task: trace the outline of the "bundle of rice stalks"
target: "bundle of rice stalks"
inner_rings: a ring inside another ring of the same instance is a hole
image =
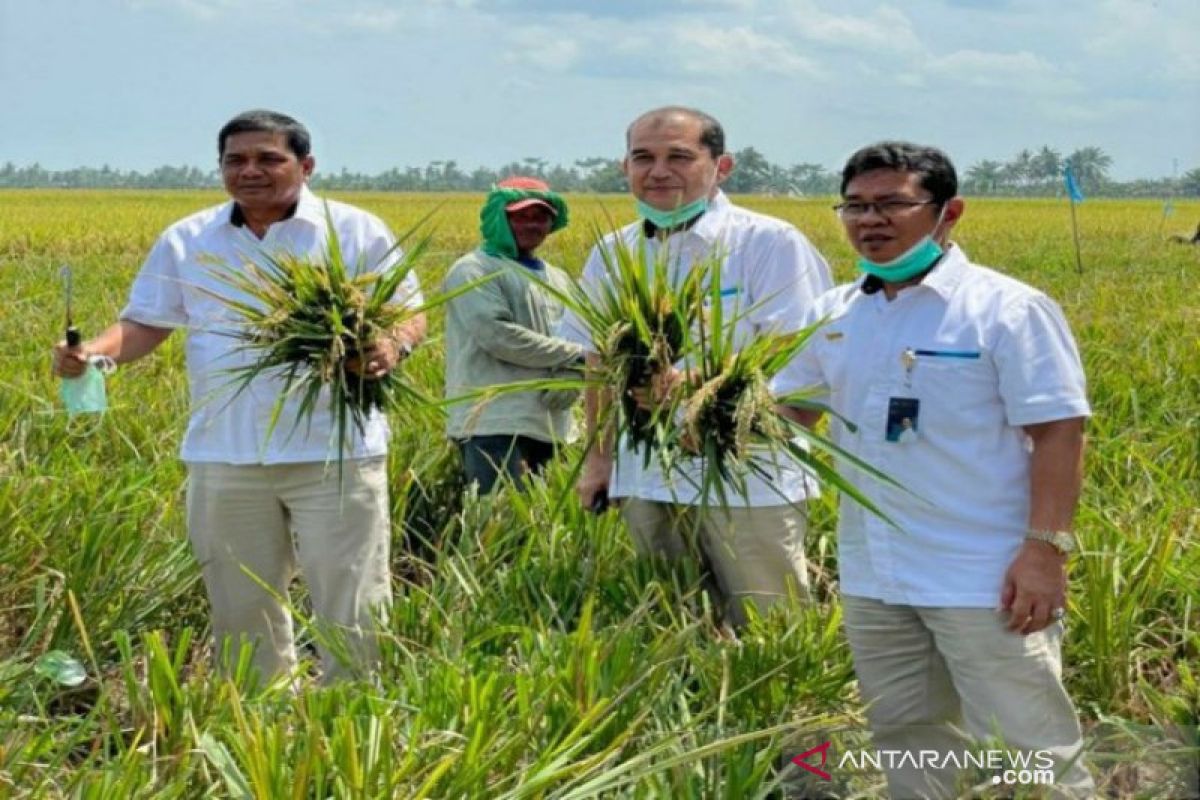
[[[686,270],[670,260],[667,247],[651,251],[644,241],[632,248],[619,236],[597,236],[598,250],[604,259],[605,277],[595,285],[560,297],[589,328],[600,367],[592,379],[614,391],[615,429],[648,464],[655,458],[667,471],[695,484],[701,495],[727,506],[729,490],[748,497],[746,478],[753,473],[769,480],[783,463],[800,464],[869,507],[868,499],[801,443],[811,441],[814,450],[833,453],[878,478],[887,479],[825,438],[780,415],[770,380],[805,346],[814,328],[781,335],[763,335],[744,342],[737,337],[738,322],[754,309],[725,313],[721,293],[721,252],[693,262]],[[645,388],[677,364],[685,369],[677,390],[647,409],[639,405],[630,390]],[[790,397],[787,403],[812,406],[802,397]]]
[[[232,291],[227,295],[209,292],[237,314],[237,326],[228,334],[240,342],[237,349],[250,355],[249,364],[229,370],[235,396],[266,374],[280,381],[281,388],[273,410],[267,438],[273,434],[288,398],[300,398],[293,430],[327,407],[333,418],[333,438],[339,466],[346,453],[351,426],[362,435],[372,411],[389,412],[404,407],[426,407],[433,403],[407,375],[401,365],[378,378],[367,377],[356,369],[371,346],[392,335],[396,329],[419,314],[455,296],[458,292],[442,294],[419,305],[406,304],[403,287],[431,240],[427,234],[385,269],[377,269],[379,264],[347,263],[336,231],[327,210],[327,246],[322,256],[314,258],[262,251],[252,260],[237,266],[216,264],[212,274]],[[381,258],[380,263],[390,262],[399,248],[424,223],[424,219]],[[328,406],[321,400],[327,390]]]
[[[865,495],[822,459],[814,457],[814,451],[831,453],[880,480],[895,485],[890,478],[848,453],[823,436],[782,415],[781,404],[830,412],[829,408],[812,402],[802,393],[780,399],[771,392],[771,381],[806,345],[819,324],[791,333],[762,335],[741,343],[736,336],[737,322],[754,309],[750,308],[728,317],[722,307],[719,282],[713,281],[707,288],[708,302],[686,349],[693,368],[689,371],[682,395],[675,400],[676,438],[667,448],[692,454],[702,460],[700,488],[702,498],[715,497],[723,506],[729,503],[727,488],[747,498],[746,476],[754,474],[769,480],[781,464],[790,463],[808,469],[827,485],[832,485],[882,517],[881,512]],[[854,430],[854,424],[843,418],[842,422]]]
[[[672,437],[673,421],[668,409],[647,410],[638,406],[630,391],[649,387],[655,376],[671,368],[689,349],[690,333],[703,309],[705,279],[717,261],[696,266],[676,282],[665,249],[650,257],[644,242],[634,249],[617,236],[607,243],[598,235],[606,278],[588,292],[581,288],[569,295],[559,295],[590,329],[601,367],[594,378],[615,390],[619,412],[617,427],[635,449],[648,459]]]

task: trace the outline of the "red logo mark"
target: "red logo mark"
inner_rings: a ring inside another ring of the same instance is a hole
[[[830,740],[811,749],[793,758],[791,762],[825,780],[831,780],[831,775],[818,767],[807,763],[807,758],[816,753],[820,752],[820,767],[826,766],[828,751],[831,745]]]

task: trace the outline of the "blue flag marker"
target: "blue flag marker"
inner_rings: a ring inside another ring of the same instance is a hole
[[[1071,219],[1077,269],[1078,274],[1083,274],[1083,269],[1078,227],[1075,206],[1083,201],[1084,197],[1069,163],[1064,167],[1064,183],[1070,200],[1069,204]]]
[[[1069,164],[1064,168],[1064,181],[1067,193],[1070,199],[1074,203],[1079,203],[1084,201],[1084,196]]]

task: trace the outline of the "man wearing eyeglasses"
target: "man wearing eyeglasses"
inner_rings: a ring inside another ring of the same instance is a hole
[[[961,730],[978,739],[999,733],[1007,745],[1054,764],[1056,793],[1088,797],[1093,783],[1080,762],[1081,734],[1076,712],[1061,680],[1061,642],[1067,585],[1066,562],[1075,542],[1070,530],[1081,487],[1084,420],[1090,413],[1078,351],[1059,307],[1041,292],[970,260],[949,236],[965,209],[952,162],[939,149],[888,141],[857,151],[842,170],[842,202],[836,207],[863,276],[820,297],[806,321],[825,321],[808,346],[775,380],[780,395],[817,386],[835,415],[830,428],[837,443],[898,482],[895,486],[850,468],[847,475],[887,516],[886,520],[843,498],[839,521],[839,570],[846,631],[877,748],[916,753],[977,751]],[[894,797],[957,797],[955,764],[901,761],[886,775]],[[804,424],[816,424],[818,412],[797,411]]]

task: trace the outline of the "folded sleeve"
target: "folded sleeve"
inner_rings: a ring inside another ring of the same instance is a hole
[[[1009,424],[1018,426],[1091,415],[1086,395],[1086,382],[1078,350],[1060,307],[1045,295],[1035,294],[1010,303],[1001,314],[999,333],[993,348],[993,357],[997,369],[999,390]]]
[[[180,272],[180,266],[183,256],[182,250],[169,234],[164,234],[156,242],[142,266],[133,283],[127,303],[118,318],[156,327],[171,328],[186,326],[188,321]]]
[[[592,332],[587,322],[573,309],[569,307],[564,310],[563,315],[558,324],[556,332],[557,336],[580,347],[584,353],[596,353]],[[604,258],[598,246],[592,249],[586,262],[580,284],[589,297],[597,297],[601,281],[607,280]]]
[[[371,215],[365,215],[363,251],[366,263],[371,270],[377,272],[385,272],[399,264],[404,259],[404,252],[387,226],[379,219]],[[397,289],[393,299],[396,303],[412,308],[419,308],[424,302],[419,281],[415,270],[410,269]]]
[[[804,347],[772,378],[770,386],[772,392],[777,398],[803,391],[812,393],[810,399],[823,402],[828,398],[828,385],[821,362],[819,350],[819,339],[815,336],[810,338]],[[810,304],[808,309],[800,315],[797,330],[820,323],[820,317],[815,306]]]
[[[789,226],[774,233],[762,245],[762,254],[747,277],[752,305],[748,312],[749,319],[758,331],[784,333],[801,329],[803,319],[818,298],[832,287],[831,274],[827,262],[811,243],[794,227]]]

